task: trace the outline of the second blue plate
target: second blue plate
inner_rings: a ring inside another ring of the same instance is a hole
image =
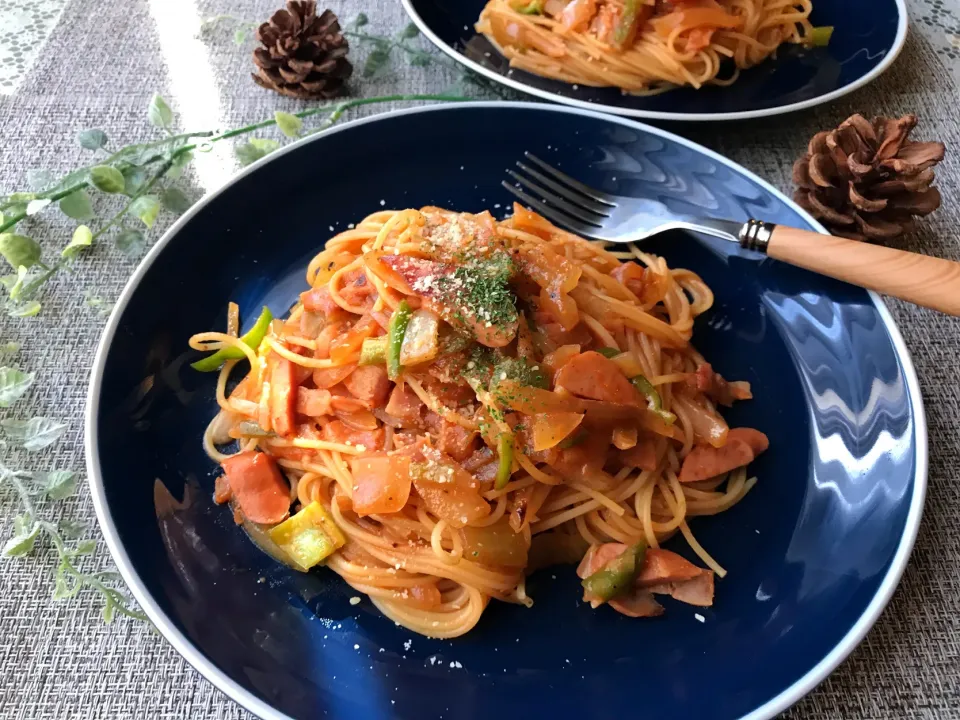
[[[776,56],[747,71],[730,87],[707,86],[698,90],[682,88],[654,96],[641,97],[624,94],[620,89],[577,86],[514,69],[489,41],[473,29],[486,0],[402,0],[404,7],[423,33],[437,46],[456,61],[494,81],[540,98],[574,106],[647,119],[707,121],[767,117],[823,104],[855,90],[878,77],[892,64],[905,43],[908,20],[904,0],[815,0],[811,19],[814,25],[835,27],[829,46],[810,50],[795,46],[782,47]]]

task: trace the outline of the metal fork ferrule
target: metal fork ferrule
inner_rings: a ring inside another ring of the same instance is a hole
[[[767,223],[753,219],[749,219],[742,227],[739,234],[739,239],[741,247],[766,254],[771,237],[776,225],[772,223]]]

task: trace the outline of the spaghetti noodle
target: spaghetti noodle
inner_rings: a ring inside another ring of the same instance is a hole
[[[193,365],[207,371],[223,361],[216,389],[220,412],[205,431],[204,448],[226,471],[217,481],[216,500],[231,503],[238,520],[266,529],[277,555],[302,571],[322,561],[393,620],[426,636],[456,637],[474,628],[490,598],[530,606],[524,578],[542,566],[580,562],[586,599],[635,617],[662,613],[654,592],[703,606],[712,603],[714,575],[725,571],[693,538],[688,519],[725,511],[742,499],[755,483],[745,468],[766,446],[766,437],[755,429],[728,429],[716,406],[751,397],[748,384],[725,382],[690,344],[695,317],[712,307],[713,293],[699,277],[634,248],[612,249],[578,238],[518,205],[508,220],[432,208],[378,212],[330,240],[308,266],[308,289],[284,321],[264,314],[251,332],[201,333],[190,339],[191,348],[219,353]],[[679,532],[708,569],[698,567],[659,545]],[[245,360],[251,367],[231,391],[232,373]],[[239,443],[239,453],[225,455],[223,444]]]
[[[600,87],[618,87],[633,94],[653,94],[676,86],[730,85],[737,79],[740,71],[770,58],[783,43],[820,44],[818,32],[809,22],[812,0],[488,0],[476,26],[510,61],[512,67],[570,83]]]

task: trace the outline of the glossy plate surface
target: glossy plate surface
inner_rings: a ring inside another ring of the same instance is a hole
[[[497,82],[541,98],[575,106],[641,118],[710,121],[772,116],[822,104],[855,90],[881,75],[899,54],[905,41],[908,21],[904,0],[815,0],[812,21],[816,26],[833,26],[835,30],[828,47],[808,50],[794,45],[780,48],[777,57],[744,72],[731,87],[683,88],[647,98],[623,94],[619,89],[576,86],[510,68],[509,63],[483,36],[475,32],[474,26],[486,1],[482,0],[402,0],[404,8],[426,36],[453,59]]]
[[[480,103],[396,112],[339,128],[269,156],[190,211],[154,247],[128,284],[109,322],[93,369],[86,428],[89,475],[101,525],[122,573],[159,629],[196,668],[239,702],[264,717],[396,718],[586,717],[637,717],[638,697],[650,718],[769,718],[816,685],[857,644],[892,594],[910,552],[922,510],[926,473],[926,435],[921,401],[912,365],[890,316],[874,295],[680,232],[650,245],[673,265],[700,272],[716,293],[715,308],[697,321],[694,343],[725,376],[751,381],[756,398],[726,414],[732,425],[748,424],[769,433],[772,448],[753,466],[760,482],[742,503],[723,515],[693,520],[693,532],[730,572],[718,585],[715,607],[701,611],[669,601],[664,618],[632,621],[605,608],[593,613],[582,602],[573,567],[534,574],[527,589],[537,602],[531,610],[494,602],[474,632],[452,642],[421,638],[383,618],[368,601],[350,605],[354,592],[328,570],[303,575],[283,567],[258,550],[211,499],[215,468],[201,449],[200,436],[215,411],[214,376],[192,372],[186,338],[198,331],[225,327],[226,300],[236,300],[247,325],[264,303],[283,314],[304,288],[305,265],[331,234],[375,210],[434,204],[470,211],[506,212],[511,196],[498,185],[507,167],[527,149],[590,184],[620,194],[658,198],[672,207],[739,219],[749,216],[806,227],[814,223],[772,188],[725,159],[669,134],[628,121],[552,106]],[[335,175],[318,174],[317,167],[339,167]],[[681,539],[668,546],[690,555]]]

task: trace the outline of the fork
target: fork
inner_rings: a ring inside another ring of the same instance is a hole
[[[689,230],[737,243],[740,247],[831,277],[955,316],[960,316],[960,263],[934,257],[752,219],[746,222],[676,214],[658,200],[621,196],[601,191],[582,183],[527,152],[525,157],[529,164],[520,161],[516,163],[518,170],[506,171],[514,182],[502,181],[504,187],[537,212],[583,237],[615,243],[639,242],[670,230]]]

